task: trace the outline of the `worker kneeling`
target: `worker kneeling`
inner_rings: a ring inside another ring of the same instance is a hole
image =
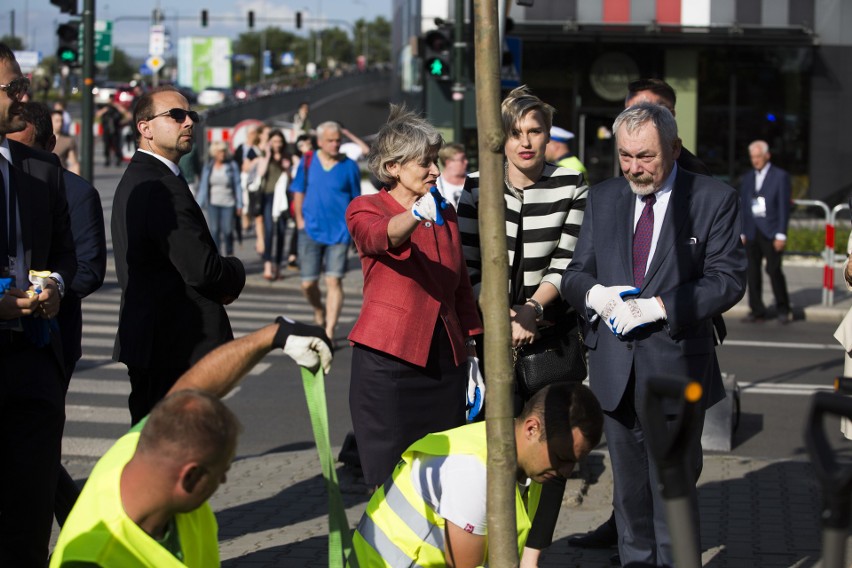
[[[216,519],[207,501],[225,479],[236,449],[239,424],[236,417],[220,400],[272,349],[281,348],[299,365],[315,371],[321,366],[328,372],[332,358],[331,344],[321,328],[279,318],[276,323],[223,345],[208,354],[182,376],[163,400],[156,404],[151,413],[114,444],[95,466],[60,535],[50,563],[50,567],[153,568],[183,567],[212,568],[220,566]]]
[[[353,551],[349,559],[350,568],[413,566],[429,567],[434,566],[474,567],[485,564],[487,545],[486,507],[486,468],[487,452],[485,423],[481,422],[426,436],[408,448],[388,481],[374,493],[353,537]],[[517,455],[517,484],[515,494],[519,554],[523,549],[538,502],[540,484],[558,477],[568,477],[577,462],[586,456],[601,440],[603,416],[599,403],[590,390],[581,384],[565,383],[546,387],[531,397],[515,422],[515,439]]]

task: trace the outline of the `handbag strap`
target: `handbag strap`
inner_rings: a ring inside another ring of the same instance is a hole
[[[510,299],[513,304],[523,304],[527,301],[524,292],[523,257],[524,246],[523,231],[523,203],[518,218],[518,228],[515,243],[515,248],[512,267],[512,290],[510,290]]]

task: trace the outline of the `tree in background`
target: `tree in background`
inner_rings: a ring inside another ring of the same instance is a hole
[[[13,50],[24,50],[24,46],[23,39],[17,36],[11,36],[7,34],[7,35],[0,36],[0,43],[3,43],[10,47]]]
[[[368,22],[363,19],[357,20],[354,25],[355,29],[355,52],[359,55],[365,55],[369,64],[390,62],[391,29],[390,22],[382,17],[377,17],[374,21]]]

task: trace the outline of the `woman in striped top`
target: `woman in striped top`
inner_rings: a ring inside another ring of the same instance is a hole
[[[548,142],[554,109],[533,94],[525,85],[511,91],[501,105],[502,121],[505,138],[504,152],[506,157],[503,193],[506,205],[506,222],[508,257],[510,268],[510,315],[513,348],[534,343],[545,326],[576,328],[576,315],[560,297],[559,291],[563,272],[571,260],[582,222],[588,188],[580,172],[545,162],[545,148]],[[481,258],[478,226],[479,174],[474,172],[468,177],[458,205],[459,228],[468,271],[477,299],[481,288]],[[545,485],[541,505],[526,545],[522,566],[536,566],[540,550],[550,545],[564,487],[564,480],[560,485],[550,489]],[[516,250],[522,250],[522,255],[516,259]]]

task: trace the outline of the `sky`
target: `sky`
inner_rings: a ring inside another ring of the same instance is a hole
[[[195,36],[226,36],[235,39],[240,33],[248,31],[247,14],[249,10],[255,11],[255,31],[270,25],[298,33],[293,22],[279,21],[275,19],[293,19],[295,12],[302,11],[304,21],[301,33],[305,33],[313,26],[321,26],[324,20],[327,27],[339,27],[351,33],[351,23],[362,17],[369,21],[381,15],[390,21],[391,0],[240,0],[189,0],[178,3],[172,0],[96,0],[96,19],[113,20],[113,44],[133,56],[142,57],[147,56],[150,19],[154,9],[160,7],[164,15],[164,24],[172,37],[172,46],[177,47],[176,37]],[[27,49],[41,51],[45,56],[56,51],[56,26],[70,18],[47,0],[16,0],[12,2],[3,2],[0,11],[0,36],[11,34],[13,8],[15,35],[24,38]],[[201,9],[208,9],[210,21],[207,28],[201,28]],[[78,9],[82,11],[84,0],[78,0]]]

